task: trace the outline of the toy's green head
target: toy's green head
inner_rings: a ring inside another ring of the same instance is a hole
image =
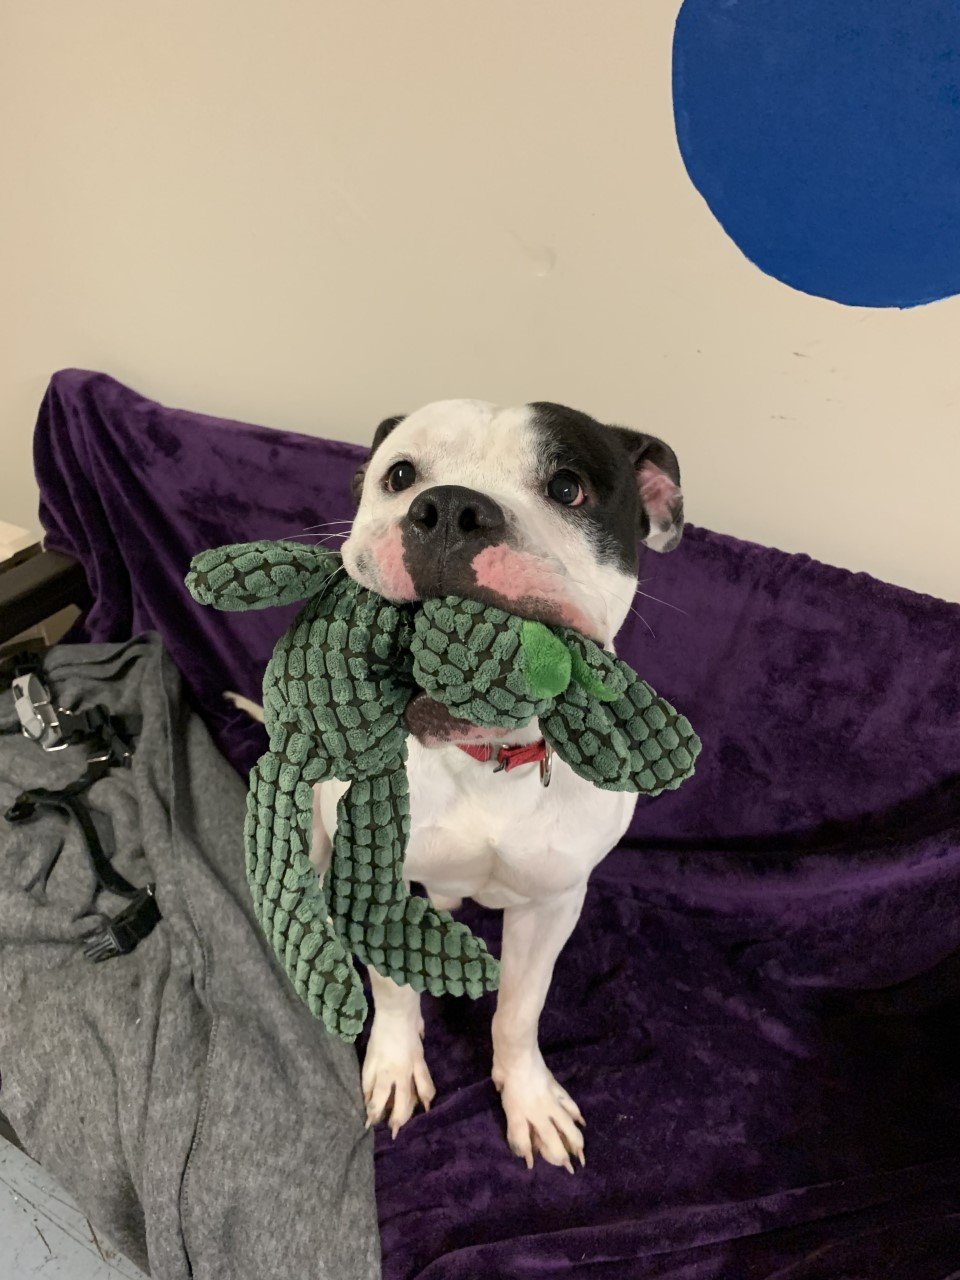
[[[589,668],[567,636],[575,634],[554,630],[539,622],[519,618],[493,606],[455,597],[423,601],[414,614],[413,666],[412,677],[416,686],[444,705],[455,717],[483,727],[509,728],[522,726],[551,709],[573,683],[605,703],[613,701],[623,692],[624,682],[611,670],[608,684]]]

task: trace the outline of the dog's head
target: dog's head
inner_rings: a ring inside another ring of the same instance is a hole
[[[410,415],[388,419],[377,428],[369,460],[356,475],[357,517],[341,551],[349,575],[360,583],[397,602],[454,594],[501,606],[512,613],[570,626],[608,645],[628,614],[635,590],[639,544],[667,552],[679,543],[684,522],[678,463],[673,450],[658,438],[621,427],[602,425],[585,414],[547,402],[506,409],[470,399],[432,403]]]

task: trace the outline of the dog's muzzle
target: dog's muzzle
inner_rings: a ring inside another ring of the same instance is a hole
[[[426,596],[449,594],[471,594],[466,588],[474,584],[472,560],[480,550],[503,540],[507,525],[503,510],[493,499],[477,491],[455,485],[442,485],[423,490],[411,503],[402,524],[404,561],[419,594]]]

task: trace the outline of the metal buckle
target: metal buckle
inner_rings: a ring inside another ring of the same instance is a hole
[[[551,781],[553,760],[554,751],[550,743],[545,740],[545,754],[544,758],[540,763],[540,775],[541,785],[545,788],[549,786]]]
[[[15,708],[24,736],[37,743],[46,753],[66,749],[68,743],[64,741],[57,710],[52,703],[50,692],[37,676],[33,673],[16,677],[12,683]]]

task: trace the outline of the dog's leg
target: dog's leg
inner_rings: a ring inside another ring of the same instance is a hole
[[[312,829],[310,859],[317,871],[320,878],[324,877],[329,867],[332,854],[332,840],[324,821],[324,807],[325,801],[324,788],[330,784],[321,783],[314,785],[312,807]]]
[[[375,1011],[362,1071],[362,1083],[369,1126],[385,1119],[389,1124],[394,1138],[402,1125],[412,1116],[419,1100],[427,1111],[436,1091],[425,1060],[422,1040],[424,1028],[418,993],[408,986],[401,986],[369,967]]]
[[[387,1119],[394,1135],[412,1115],[419,1100],[427,1110],[435,1094],[435,1088],[425,1061],[422,1042],[424,1026],[420,1011],[419,995],[409,986],[401,986],[369,967],[374,1004],[374,1016],[362,1071],[362,1083],[369,1125]],[[337,781],[327,781],[314,787],[311,859],[320,875],[324,875],[329,865],[332,849],[331,833],[335,831],[337,802],[349,784]]]
[[[439,910],[446,910],[452,912],[458,909],[462,904],[462,898],[428,892],[430,903]]]
[[[553,899],[505,909],[504,914],[500,989],[492,1029],[494,1053],[492,1078],[500,1093],[507,1121],[507,1139],[512,1151],[532,1167],[536,1151],[548,1161],[572,1171],[571,1155],[585,1163],[583,1137],[577,1125],[584,1123],[578,1107],[549,1071],[540,1052],[537,1037],[539,1020],[551,981],[554,965],[580,914],[586,889],[585,883]]]

